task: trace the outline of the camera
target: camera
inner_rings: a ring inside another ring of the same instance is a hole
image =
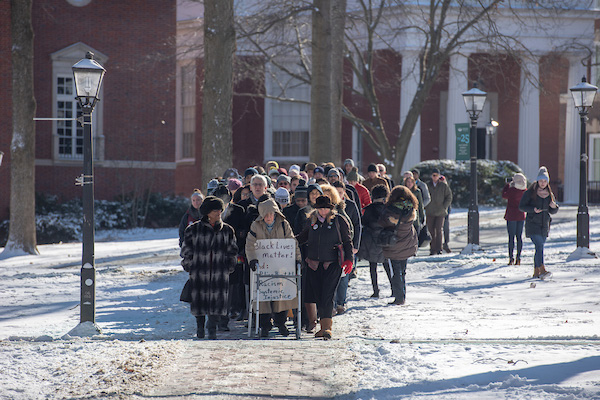
[[[506,178],[505,182],[507,183],[511,183],[513,180],[513,178],[511,177],[507,177],[509,178]]]

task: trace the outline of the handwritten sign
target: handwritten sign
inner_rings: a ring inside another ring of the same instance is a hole
[[[261,239],[256,241],[256,253],[259,264],[257,271],[252,273],[251,278],[251,286],[253,301],[256,295],[256,274],[263,275],[289,275],[291,279],[281,278],[271,278],[265,277],[261,279],[259,290],[259,302],[267,301],[288,300],[296,299],[297,291],[295,281],[292,276],[296,274],[295,268],[296,252],[296,244],[295,239]]]

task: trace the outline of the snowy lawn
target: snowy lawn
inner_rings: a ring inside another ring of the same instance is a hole
[[[575,219],[554,224],[546,248],[546,265],[555,275],[548,281],[531,280],[533,247],[526,238],[522,266],[506,266],[505,228],[499,210],[492,210],[489,217],[482,211],[482,232],[497,238],[480,254],[465,257],[456,253],[432,257],[423,249],[409,263],[407,273],[407,301],[405,306],[388,306],[390,286],[381,266],[378,276],[382,298],[373,299],[367,264],[360,262],[358,279],[351,280],[346,314],[334,317],[334,340],[339,340],[352,355],[357,378],[347,384],[351,393],[340,393],[339,399],[600,399],[600,262],[596,259],[564,262],[575,249]],[[0,257],[0,399],[55,399],[146,398],[182,355],[196,328],[186,305],[177,301],[186,276],[179,265],[176,229],[98,232],[96,240],[97,292],[97,324],[104,332],[92,338],[78,338],[65,335],[79,323],[79,276],[81,243],[39,246],[41,256]],[[600,211],[592,209],[591,249],[600,252]],[[454,210],[452,232],[463,232],[466,210]],[[230,339],[247,340],[243,326],[235,324]],[[252,361],[260,369],[260,354]],[[290,336],[285,343],[302,343],[297,342]],[[264,351],[274,351],[271,344]]]

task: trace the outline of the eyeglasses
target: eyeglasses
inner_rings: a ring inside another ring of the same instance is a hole
[[[251,183],[251,186],[256,186],[262,187],[266,186],[262,183],[258,183],[254,182],[256,183]]]
[[[283,186],[288,186],[291,184],[287,182],[279,182],[278,186],[280,187]]]

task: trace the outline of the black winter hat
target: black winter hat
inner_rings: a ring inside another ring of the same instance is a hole
[[[209,196],[204,199],[201,205],[199,210],[201,215],[206,216],[212,211],[217,210],[223,211],[224,207],[224,203],[220,198],[213,196]]]
[[[229,202],[232,198],[230,190],[224,185],[220,184],[213,192],[212,195],[221,199],[225,196],[227,196]]]
[[[315,202],[314,208],[326,208],[333,209],[334,207],[329,197],[324,195],[317,197],[317,198]]]
[[[297,186],[294,193],[296,199],[297,198],[307,198],[308,195],[307,188],[306,186]]]
[[[369,165],[367,171],[370,172],[378,172],[378,170],[376,164],[372,163],[370,164]]]

